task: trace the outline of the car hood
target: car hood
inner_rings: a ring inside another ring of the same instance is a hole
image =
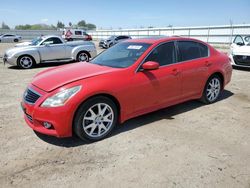
[[[19,43],[14,46],[17,47],[21,47],[28,46],[32,44],[32,42],[28,41],[20,43]]]
[[[86,63],[76,63],[68,65],[65,65],[55,68],[48,69],[39,73],[34,77],[31,84],[47,92],[53,91],[54,90],[62,86],[73,82],[91,77],[109,73],[116,71],[120,70],[119,69],[88,63],[84,62]]]
[[[234,48],[233,46],[232,53],[235,55],[250,55],[250,46],[235,46]]]

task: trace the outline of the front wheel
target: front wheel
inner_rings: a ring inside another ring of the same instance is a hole
[[[28,69],[33,67],[35,65],[35,61],[34,60],[31,56],[25,55],[20,57],[19,57],[17,61],[18,66],[24,69]]]
[[[14,39],[14,42],[19,42],[19,40],[18,39]]]
[[[79,62],[83,62],[87,61],[88,63],[89,59],[89,55],[85,52],[79,52],[77,56],[77,61]]]
[[[205,89],[204,87],[203,95],[201,99],[201,101],[205,103],[206,104],[210,104],[216,101],[219,97],[221,93],[222,89],[222,81],[220,77],[216,75],[210,77],[206,84]]]
[[[100,97],[95,97],[91,99],[90,99],[81,105],[76,114],[74,120],[74,131],[78,137],[84,140],[93,141],[97,141],[102,139],[108,136],[111,132],[117,123],[118,115],[118,113],[117,108],[115,104],[112,100],[108,98],[103,96],[98,96]]]

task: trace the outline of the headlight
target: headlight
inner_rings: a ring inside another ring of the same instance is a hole
[[[64,90],[59,92],[52,96],[47,98],[42,104],[41,106],[44,107],[55,107],[62,106],[72,97],[81,90],[81,86],[77,86],[67,89]]]

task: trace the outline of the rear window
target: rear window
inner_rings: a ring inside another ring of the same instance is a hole
[[[178,41],[179,56],[178,59],[179,63],[181,61],[186,61],[199,58],[206,57],[208,56],[208,47],[205,45],[204,44],[192,41]]]

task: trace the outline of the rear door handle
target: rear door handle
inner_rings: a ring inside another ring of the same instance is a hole
[[[205,61],[205,66],[209,67],[210,65],[211,67],[212,63],[208,61]]]

